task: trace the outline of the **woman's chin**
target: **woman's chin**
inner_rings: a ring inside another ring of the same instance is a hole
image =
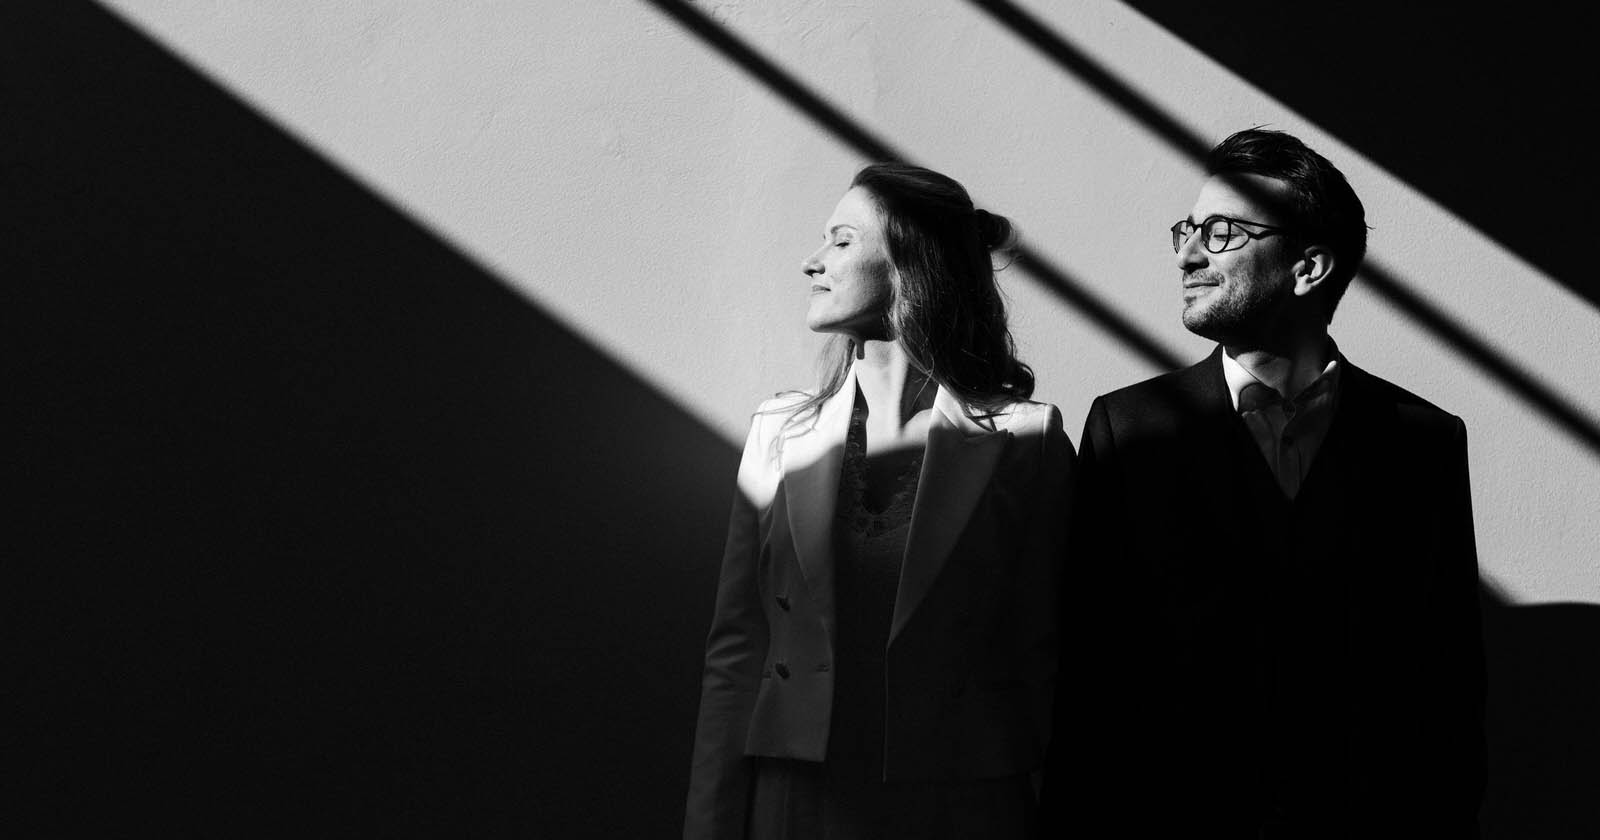
[[[809,313],[805,322],[808,329],[818,333],[835,333],[843,331],[843,325],[836,319],[828,317],[821,313]]]

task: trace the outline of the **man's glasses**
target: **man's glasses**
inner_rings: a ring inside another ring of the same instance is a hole
[[[1239,249],[1252,240],[1283,232],[1285,228],[1221,216],[1213,215],[1198,224],[1192,223],[1186,219],[1178,221],[1171,227],[1173,251],[1178,252],[1196,230],[1202,232],[1201,242],[1206,251],[1214,254]]]

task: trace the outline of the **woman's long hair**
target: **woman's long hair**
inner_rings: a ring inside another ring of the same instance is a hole
[[[888,256],[896,271],[889,320],[892,333],[914,365],[983,416],[990,416],[1006,404],[1031,397],[1035,382],[1032,370],[1017,357],[990,252],[1008,250],[1016,237],[1007,218],[975,208],[966,190],[955,180],[926,168],[900,163],[877,163],[860,170],[850,184],[868,191],[877,207],[886,233]],[[822,404],[843,387],[854,355],[852,341],[837,335],[823,348],[819,391],[784,409],[793,412],[785,428],[819,414]]]

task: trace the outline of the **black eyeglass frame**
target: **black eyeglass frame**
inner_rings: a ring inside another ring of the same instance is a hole
[[[1288,227],[1271,225],[1215,214],[1207,217],[1198,224],[1192,224],[1186,219],[1179,220],[1169,229],[1173,236],[1173,249],[1176,254],[1196,231],[1204,231],[1220,220],[1228,225],[1224,247],[1217,249],[1210,247],[1210,234],[1202,236],[1202,247],[1209,253],[1216,254],[1241,249],[1250,241],[1289,231]],[[1245,237],[1235,245],[1227,244],[1233,242],[1235,230]],[[1264,229],[1259,232],[1249,230],[1242,226],[1249,226]],[[1188,231],[1182,230],[1186,226],[1190,226]]]

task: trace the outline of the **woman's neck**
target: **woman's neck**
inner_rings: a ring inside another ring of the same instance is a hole
[[[869,437],[895,439],[907,434],[914,420],[931,406],[937,387],[909,358],[901,346],[895,341],[868,340],[856,342],[855,372],[858,385],[867,404]]]

